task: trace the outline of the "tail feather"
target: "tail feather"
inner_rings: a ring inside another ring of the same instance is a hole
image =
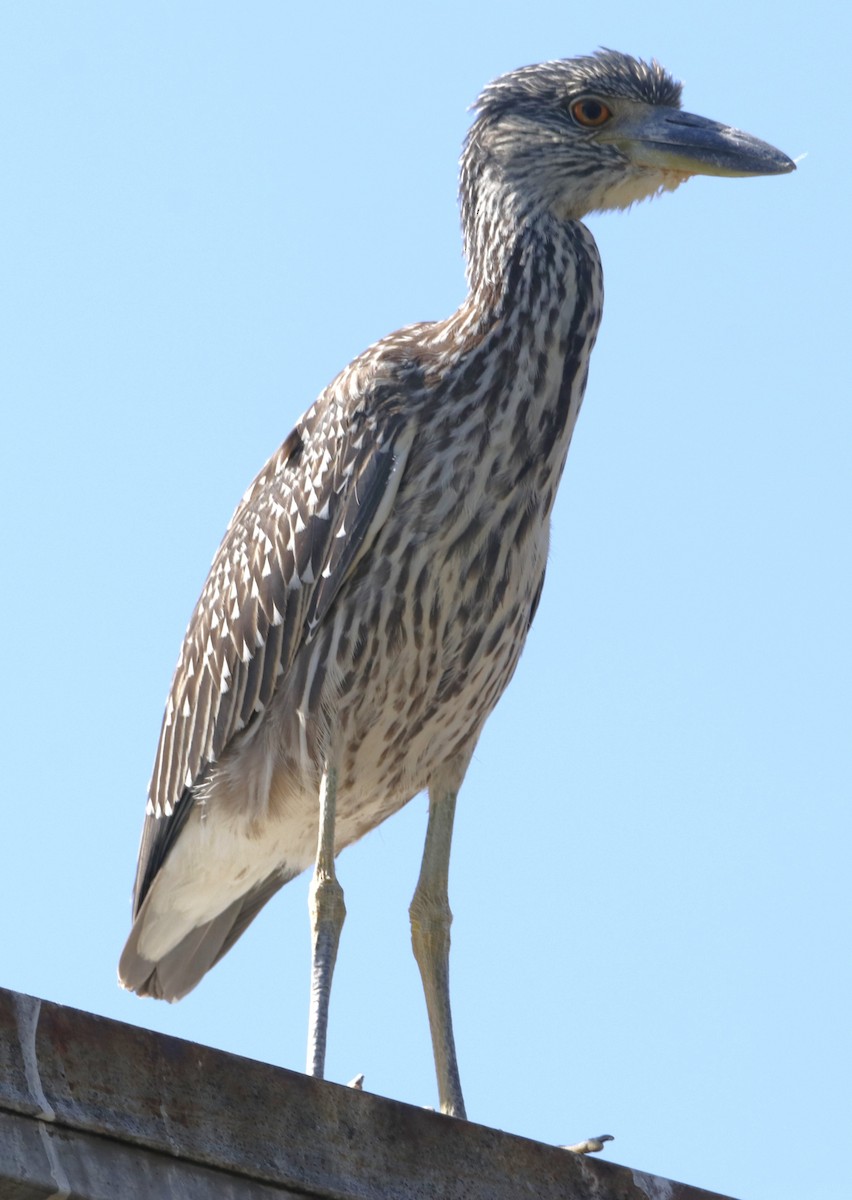
[[[292,877],[292,873],[276,873],[232,903],[211,920],[190,930],[170,949],[153,962],[139,953],[138,944],[145,925],[147,904],[143,904],[135,920],[119,963],[119,981],[121,986],[142,996],[148,996],[173,1002],[180,999],[193,989],[205,975],[234,944],[270,897]]]

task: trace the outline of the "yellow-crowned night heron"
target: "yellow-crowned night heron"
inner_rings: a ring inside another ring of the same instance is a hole
[[[461,160],[460,196],[470,295],[448,320],[405,327],[360,355],[319,397],[257,477],[235,512],[190,622],[167,703],[148,802],[135,887],[134,924],[120,963],[121,983],[141,994],[175,1000],[193,988],[282,885],[315,862],[311,898],[314,950],[308,1070],[322,1076],[329,989],[344,908],[333,865],[336,854],[427,788],[430,811],[421,873],[410,909],[413,947],[423,978],[443,1111],[465,1115],[449,1016],[447,871],[455,801],[480,732],[514,672],[541,594],[548,549],[550,515],[580,405],[602,307],[602,276],[595,243],[580,218],[594,210],[623,208],[698,174],[729,176],[776,174],[795,169],[785,154],[741,132],[680,111],[680,86],[658,65],[604,50],[595,55],[523,68],[498,79],[483,90]]]

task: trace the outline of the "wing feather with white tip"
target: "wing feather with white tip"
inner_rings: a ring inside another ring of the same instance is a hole
[[[167,702],[148,798],[134,897],[135,914],[193,805],[192,789],[237,734],[261,717],[300,647],[313,637],[359,558],[368,549],[388,515],[400,484],[412,436],[397,412],[382,423],[367,414],[363,404],[345,419],[338,404],[328,401],[311,408],[253,482],[231,520],[189,624]]]

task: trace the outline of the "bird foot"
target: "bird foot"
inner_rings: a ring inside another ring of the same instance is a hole
[[[348,1082],[347,1086],[355,1090],[362,1091],[365,1077],[364,1073],[360,1073]]]
[[[563,1149],[579,1154],[587,1154],[601,1151],[604,1147],[604,1143],[614,1140],[613,1135],[600,1135],[576,1144],[563,1146]]]

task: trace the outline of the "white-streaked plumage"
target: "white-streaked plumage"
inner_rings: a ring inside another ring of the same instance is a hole
[[[136,884],[133,927],[119,967],[125,987],[174,1000],[194,986],[280,886],[314,862],[315,997],[309,1069],[322,1073],[328,993],[343,909],[333,856],[423,790],[430,790],[430,821],[421,876],[411,910],[414,947],[423,975],[444,1111],[464,1114],[449,1015],[447,865],[455,799],[483,725],[512,676],[540,597],[548,551],[550,515],[581,403],[604,296],[595,240],[579,219],[593,209],[619,208],[678,185],[691,174],[766,174],[793,169],[785,155],[735,130],[680,112],[680,87],[658,66],[609,52],[538,65],[501,77],[483,91],[462,158],[460,193],[470,295],[450,319],[405,328],[362,353],[319,397],[248,489],[230,524],[186,633],[166,710],[148,803]]]

